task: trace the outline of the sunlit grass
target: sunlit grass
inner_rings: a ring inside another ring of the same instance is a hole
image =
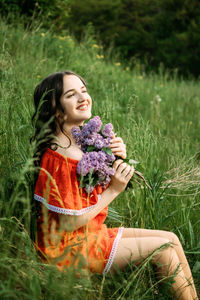
[[[119,226],[163,229],[173,231],[180,237],[187,254],[198,289],[200,269],[200,229],[199,223],[200,201],[199,188],[200,176],[199,171],[200,87],[198,81],[185,81],[177,79],[175,75],[171,78],[161,70],[159,75],[153,74],[146,76],[139,66],[134,70],[130,70],[110,54],[102,53],[102,47],[88,34],[82,44],[78,44],[68,33],[56,37],[52,32],[43,30],[40,24],[34,23],[29,31],[19,24],[12,26],[1,21],[0,42],[0,75],[1,79],[0,102],[0,175],[0,212],[1,216],[0,233],[1,254],[0,259],[0,298],[7,299],[155,299],[167,299],[168,295],[164,288],[158,289],[151,267],[148,263],[138,267],[130,266],[125,272],[103,278],[99,275],[93,275],[89,278],[78,278],[70,271],[62,273],[53,266],[45,265],[38,256],[30,239],[29,227],[30,223],[31,178],[33,169],[32,158],[33,150],[30,146],[29,140],[33,132],[31,117],[34,112],[32,98],[34,88],[39,81],[49,74],[55,71],[69,69],[78,73],[86,79],[89,91],[93,99],[93,115],[100,115],[104,122],[113,122],[117,135],[122,137],[126,143],[129,157],[139,161],[137,167],[145,176],[152,187],[152,192],[142,188],[136,184],[134,191],[129,190],[120,195],[112,204],[115,211],[111,211],[107,223],[111,226]]]

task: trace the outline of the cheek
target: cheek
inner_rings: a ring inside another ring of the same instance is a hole
[[[63,110],[65,114],[70,114],[70,111],[71,113],[73,109],[74,111],[74,107],[75,108],[73,103],[69,102],[67,103],[66,101],[64,104],[63,102],[62,108],[63,106]]]
[[[91,106],[92,106],[92,102],[93,102],[91,97],[89,95],[88,97],[90,101]]]

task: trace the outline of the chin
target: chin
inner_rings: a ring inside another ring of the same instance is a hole
[[[88,111],[86,115],[85,116],[85,120],[86,120],[90,119],[92,115],[91,110],[89,113]]]
[[[86,116],[80,120],[80,126],[82,126],[83,125],[85,121],[89,120],[91,118],[91,114],[90,114]]]

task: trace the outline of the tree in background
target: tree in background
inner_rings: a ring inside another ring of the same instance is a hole
[[[86,28],[89,23],[93,25],[96,38],[103,44],[105,49],[112,45],[120,54],[122,59],[126,59],[133,65],[139,59],[145,66],[145,71],[158,70],[161,63],[169,70],[178,70],[179,74],[186,76],[192,74],[197,78],[200,73],[200,4],[199,0],[112,0],[54,0],[50,1],[44,0],[33,1],[27,0],[1,0],[1,14],[7,15],[9,11],[20,14],[30,16],[34,13],[39,15],[45,26],[54,25],[54,29],[58,32],[62,31],[69,30],[75,35],[78,40],[82,38]]]
[[[9,21],[11,20],[13,23],[13,16],[21,16],[25,17],[24,20],[25,24],[28,23],[33,16],[42,22],[44,27],[48,27],[52,25],[52,21],[60,30],[66,26],[66,22],[61,21],[66,19],[68,16],[68,12],[69,4],[70,0],[50,0],[52,1],[44,0],[0,0],[0,14],[5,17]]]
[[[147,71],[153,69],[158,70],[161,63],[167,68],[171,70],[178,69],[180,74],[185,75],[192,74],[197,77],[200,73],[200,2],[197,0],[145,0],[121,0],[113,1],[99,0],[87,0],[83,1],[79,0],[72,0],[69,5],[70,9],[68,22],[70,30],[80,39],[83,29],[89,22],[92,23],[100,39],[106,48],[112,42],[115,48],[120,52],[121,56],[134,62],[135,58],[139,58],[141,62],[145,64]]]

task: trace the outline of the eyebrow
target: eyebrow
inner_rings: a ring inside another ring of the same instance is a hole
[[[64,93],[63,95],[67,94],[68,92],[75,91],[75,89],[71,89],[65,92]],[[86,86],[82,86],[81,89],[86,88]]]

